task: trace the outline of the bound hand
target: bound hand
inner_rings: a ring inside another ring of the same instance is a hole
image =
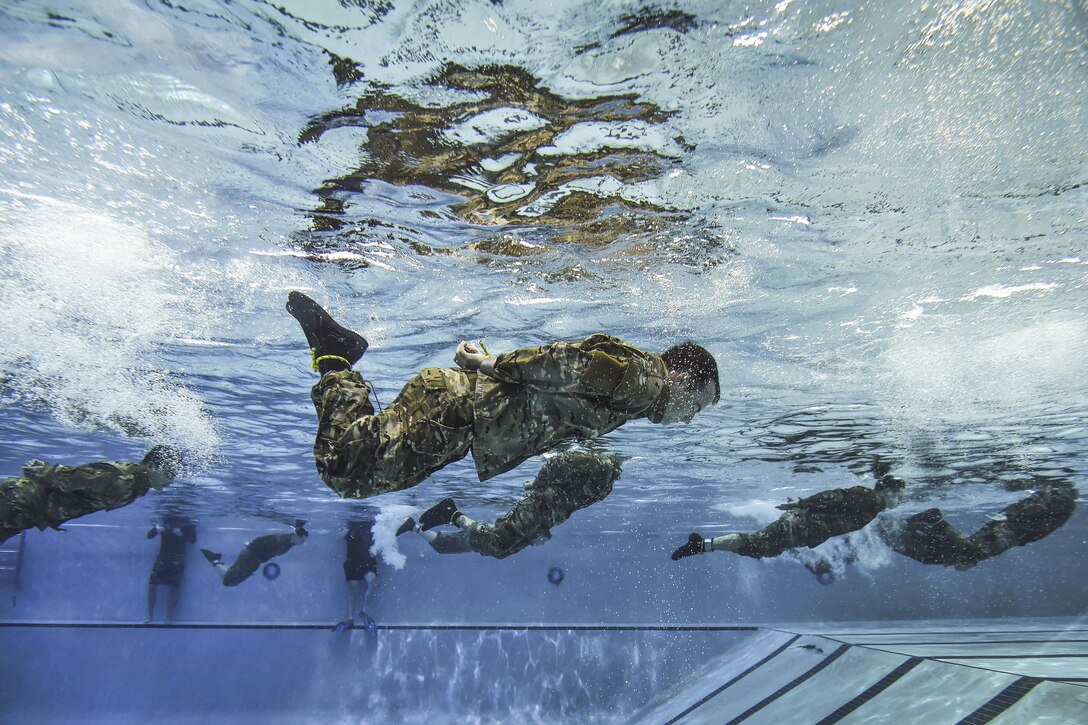
[[[477,370],[482,363],[485,357],[483,353],[474,345],[466,341],[462,341],[458,346],[454,356],[455,363],[464,370],[473,371]]]

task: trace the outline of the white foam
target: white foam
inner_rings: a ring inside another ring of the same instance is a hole
[[[403,569],[406,562],[406,556],[400,552],[397,543],[396,531],[406,518],[416,515],[419,511],[418,507],[396,503],[383,506],[377,516],[372,530],[374,542],[370,552],[376,556],[380,555],[385,562],[397,570]]]
[[[18,221],[0,228],[0,247],[4,253],[0,290],[8,308],[2,323],[6,344],[0,348],[0,367],[9,372],[16,395],[48,404],[54,415],[67,425],[83,428],[102,428],[146,436],[191,448],[209,450],[217,446],[218,434],[198,395],[184,387],[155,363],[155,346],[178,335],[190,339],[199,331],[187,329],[192,301],[177,298],[171,286],[171,269],[176,263],[172,251],[156,243],[132,223],[124,224],[103,213],[56,202],[21,204]]]
[[[1007,298],[1014,294],[1029,291],[1048,291],[1058,288],[1060,285],[1052,283],[1031,283],[1022,285],[1008,285],[996,284],[980,288],[968,294],[960,299],[967,301],[976,299],[980,297],[1003,298]]]
[[[784,513],[775,507],[783,501],[759,500],[750,500],[740,503],[731,503],[715,505],[712,510],[721,511],[738,518],[753,518],[761,527],[778,519]]]
[[[916,318],[914,327],[903,327],[883,357],[884,373],[877,382],[879,395],[886,397],[888,415],[927,428],[951,422],[992,419],[992,414],[1068,400],[1068,382],[1083,379],[1085,347],[1088,343],[1088,332],[1077,316],[1056,311],[1038,320],[1015,321],[971,316],[958,320],[931,320],[929,315]]]

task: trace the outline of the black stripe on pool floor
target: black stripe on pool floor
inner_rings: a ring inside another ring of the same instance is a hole
[[[880,680],[820,721],[817,725],[832,725],[847,716],[878,695],[913,669],[924,660],[918,657],[911,657],[891,671]]]
[[[1032,677],[1022,677],[1003,690],[986,703],[960,721],[959,725],[984,725],[990,722],[1005,711],[1022,698],[1032,689],[1043,680]]]
[[[691,713],[732,685],[765,664],[788,648],[802,636],[795,635],[774,651],[736,676],[732,678],[702,698],[668,721],[665,725],[672,725]]]
[[[844,654],[850,649],[850,645],[843,644],[831,654],[806,672],[748,709],[732,720],[726,725],[734,725],[753,715],[764,707],[817,674]]]

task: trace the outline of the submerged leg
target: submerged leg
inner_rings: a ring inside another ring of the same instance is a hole
[[[1061,481],[1053,483],[1047,482],[1026,498],[1006,507],[999,516],[988,522],[978,531],[967,539],[969,548],[977,558],[975,562],[996,556],[1013,547],[1022,546],[1044,538],[1067,522],[1074,512],[1077,489],[1070,483]]]
[[[788,511],[777,520],[757,532],[749,534],[743,533],[714,538],[714,549],[720,548],[732,551],[740,555],[754,558],[777,557],[789,549],[811,545],[810,522],[803,514],[795,511]]]
[[[166,622],[171,623],[180,598],[180,587],[176,585],[168,585],[168,596],[166,616]]]
[[[153,618],[153,614],[156,602],[157,585],[149,582],[147,596],[147,617],[144,623],[150,623]]]
[[[470,532],[466,530],[458,531],[451,533],[427,530],[419,532],[423,537],[437,553],[444,554],[466,553],[474,550],[470,542]]]
[[[1077,490],[1069,481],[1045,482],[1033,493],[1026,498],[1008,506],[970,537],[965,537],[946,521],[939,509],[929,509],[899,522],[889,523],[882,531],[883,538],[894,551],[926,564],[941,564],[962,570],[972,568],[980,562],[999,555],[1012,548],[1025,545],[1044,538],[1067,522],[1074,512]]]
[[[617,458],[577,452],[564,454],[548,460],[510,512],[500,517],[491,525],[473,520],[459,511],[451,498],[444,500],[420,516],[420,531],[435,550],[441,553],[457,553],[472,550],[483,555],[501,559],[516,553],[531,544],[549,538],[551,528],[565,521],[576,511],[602,500],[611,492],[613,483],[621,473]],[[452,524],[464,530],[453,534],[438,534],[427,529],[442,524]]]
[[[967,542],[960,532],[948,523],[939,509],[932,508],[913,515],[903,520],[883,522],[879,530],[882,538],[889,547],[898,553],[925,564],[938,564],[946,566],[961,565],[971,558]]]
[[[369,390],[361,374],[350,370],[326,374],[313,388],[311,397],[319,418],[314,448],[315,461],[318,472],[327,485],[343,497],[360,498],[374,494],[364,490],[361,484],[371,476],[381,445],[381,424],[369,400]]]
[[[354,370],[329,373],[314,387],[312,397],[318,416],[318,430],[314,451],[318,471],[327,485],[343,497],[363,498],[415,486],[441,467],[466,456],[472,441],[474,375],[454,370],[427,369],[428,379],[419,374],[412,378],[393,402],[376,416],[369,402],[365,380]]]
[[[472,406],[471,399],[475,379],[460,371],[445,372],[432,368],[427,383],[416,376],[386,411],[376,417],[368,398],[368,388],[361,375],[351,369],[369,347],[364,337],[337,323],[318,303],[298,291],[290,293],[286,308],[300,324],[311,349],[314,367],[323,375],[311,393],[318,416],[318,429],[314,447],[317,470],[327,485],[343,497],[362,498],[413,486],[441,467],[466,455],[471,441]]]

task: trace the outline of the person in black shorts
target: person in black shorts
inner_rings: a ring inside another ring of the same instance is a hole
[[[346,547],[343,565],[345,578],[347,585],[347,619],[338,623],[334,629],[339,632],[356,627],[356,616],[371,636],[376,636],[376,624],[364,611],[377,576],[377,561],[371,552],[374,542],[372,530],[374,525],[373,518],[350,519],[343,535]]]
[[[169,592],[165,617],[166,622],[170,623],[179,600],[180,586],[184,573],[187,546],[196,542],[196,526],[194,522],[182,517],[164,517],[163,521],[150,529],[147,534],[147,539],[160,538],[160,547],[149,578],[147,598],[147,622],[152,622],[159,586],[169,587]]]

